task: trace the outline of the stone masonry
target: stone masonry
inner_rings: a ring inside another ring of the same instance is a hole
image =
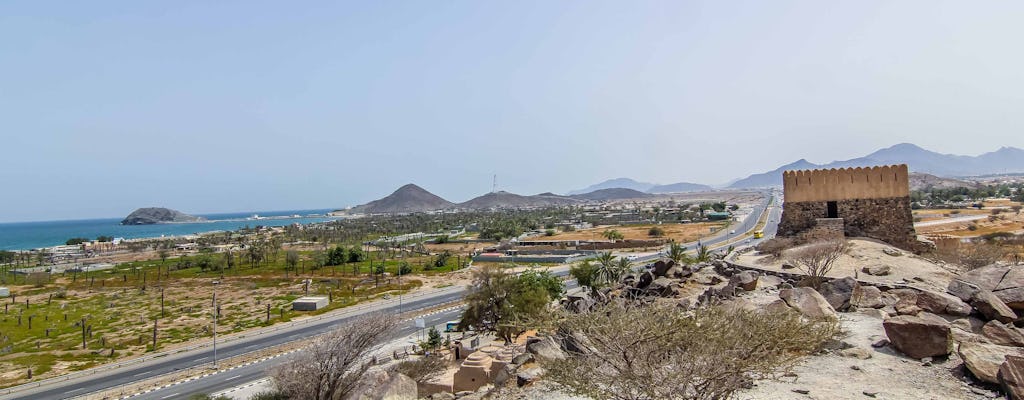
[[[908,170],[906,164],[880,167],[793,171],[784,171],[784,195],[783,214],[778,230],[779,236],[799,237],[810,240],[832,236],[839,229],[848,237],[867,237],[881,240],[897,247],[916,252],[923,250],[922,245],[917,239],[910,207]]]

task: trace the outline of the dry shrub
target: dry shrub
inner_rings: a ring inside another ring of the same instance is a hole
[[[770,255],[775,258],[781,257],[783,251],[796,246],[797,244],[795,240],[791,238],[781,237],[776,237],[761,242],[756,246],[756,250],[761,253]]]
[[[753,379],[770,378],[787,371],[804,356],[820,350],[824,343],[838,335],[838,323],[833,320],[807,320],[792,311],[765,312],[721,307],[703,308],[691,313],[684,313],[674,306],[656,303],[649,305],[630,305],[613,302],[588,312],[576,314],[566,312],[558,314],[553,329],[563,342],[572,342],[578,351],[570,351],[566,360],[546,361],[547,379],[560,384],[572,393],[596,399],[640,400],[645,399],[725,399]]]
[[[989,241],[971,241],[954,246],[950,248],[937,250],[935,254],[936,258],[949,263],[961,265],[968,270],[971,270],[992,264],[1003,259],[1008,253],[1006,249],[1000,245]]]
[[[394,316],[382,314],[370,314],[353,319],[338,328],[315,339],[312,344],[287,361],[273,368],[269,372],[277,392],[290,399],[329,400],[344,398],[354,391],[362,378],[373,364],[369,357],[392,332],[398,321]]]
[[[427,356],[416,359],[403,361],[397,364],[393,367],[393,371],[408,376],[418,383],[424,383],[443,375],[449,366],[446,363],[442,358],[431,356]]]
[[[789,257],[803,273],[807,275],[809,284],[817,290],[840,256],[846,252],[847,248],[845,240],[829,240],[810,244],[800,249],[794,250]]]

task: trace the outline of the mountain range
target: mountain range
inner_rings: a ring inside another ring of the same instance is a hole
[[[751,175],[732,183],[728,188],[749,188],[782,185],[782,171],[799,169],[843,168],[898,164],[907,164],[911,172],[928,174],[944,178],[1024,172],[1024,150],[1011,147],[1003,147],[995,151],[982,154],[978,156],[968,156],[945,154],[930,151],[909,143],[903,143],[881,149],[865,156],[847,160],[834,161],[826,164],[816,164],[802,159],[767,172]]]
[[[386,197],[349,209],[347,213],[358,214],[412,213],[445,210],[478,210],[562,206],[597,201],[623,200],[645,198],[654,195],[630,189],[618,188],[602,189],[587,193],[569,196],[558,195],[550,192],[529,196],[500,191],[488,193],[461,203],[452,203],[414,184],[406,184]]]
[[[778,186],[782,185],[782,172],[788,170],[857,167],[880,165],[907,164],[911,171],[911,187],[915,189],[929,186],[940,187],[973,186],[977,184],[951,178],[969,176],[1024,172],[1024,150],[1008,147],[976,156],[968,156],[945,154],[929,151],[913,144],[901,143],[854,159],[835,161],[825,164],[818,164],[802,159],[766,172],[754,174],[732,182],[725,188],[738,189]],[[662,185],[634,180],[629,178],[617,178],[608,180],[577,190],[570,191],[568,196],[558,195],[550,192],[529,196],[500,191],[488,193],[461,203],[453,203],[413,184],[404,185],[389,196],[353,208],[348,212],[372,214],[421,212],[454,209],[482,210],[487,209],[542,207],[564,205],[596,201],[639,199],[665,193],[697,192],[714,190],[713,186],[684,182]]]

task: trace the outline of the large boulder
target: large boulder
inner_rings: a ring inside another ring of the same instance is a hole
[[[1013,355],[1007,355],[1004,361],[999,368],[997,378],[1004,392],[1010,400],[1024,400],[1024,357]]]
[[[973,307],[988,320],[996,320],[1000,322],[1007,323],[1017,319],[1017,314],[1000,299],[991,292],[986,290],[982,290],[972,294],[972,298],[970,302]]]
[[[997,321],[990,321],[982,327],[982,335],[992,343],[998,345],[1020,347],[1024,347],[1024,335],[1016,327],[1005,325]]]
[[[654,280],[647,288],[647,292],[655,296],[670,297],[678,294],[677,281],[666,277],[661,277]]]
[[[955,296],[943,293],[939,293],[928,291],[921,291],[917,296],[916,305],[923,310],[929,312],[937,314],[944,314],[963,317],[971,314],[972,307]]]
[[[758,282],[758,274],[747,271],[743,271],[732,275],[729,279],[729,284],[745,291],[752,291],[756,289]]]
[[[949,325],[939,317],[922,312],[922,316],[902,315],[887,319],[883,323],[883,327],[889,340],[895,348],[907,356],[918,359],[926,357],[944,356],[949,354],[952,338]]]
[[[662,259],[655,262],[653,268],[653,272],[656,277],[664,277],[668,276],[668,271],[675,266],[675,261]]]
[[[835,310],[842,311],[846,311],[850,309],[851,303],[851,299],[859,295],[860,285],[853,277],[846,277],[845,278],[837,279],[822,284],[820,292],[822,295]]]
[[[886,265],[874,265],[872,266],[867,266],[863,267],[861,271],[869,275],[876,276],[882,276],[889,275],[891,271],[890,267]]]
[[[851,305],[860,308],[872,308],[876,309],[884,307],[886,305],[883,301],[880,289],[874,286],[861,286],[860,290],[858,295],[851,298]]]
[[[533,367],[529,368],[523,369],[516,374],[517,386],[521,387],[527,385],[540,379],[544,372],[543,368],[537,367]]]
[[[1007,355],[1024,355],[1016,348],[985,343],[971,342],[965,342],[960,344],[958,353],[967,368],[976,377],[982,381],[995,384],[999,383],[998,376],[999,368],[1003,363]]]
[[[655,279],[654,274],[650,271],[644,271],[639,277],[635,287],[639,289],[644,289],[648,287]]]
[[[568,357],[552,336],[546,336],[531,342],[526,346],[526,350],[540,360],[562,360]]]
[[[797,287],[799,288],[781,289],[778,296],[790,307],[798,311],[805,316],[812,318],[838,318],[834,309],[822,295],[813,289],[808,287]]]
[[[1019,311],[1024,311],[1024,266],[1009,266],[1006,274],[992,292],[998,297],[1008,306],[1012,309]]]

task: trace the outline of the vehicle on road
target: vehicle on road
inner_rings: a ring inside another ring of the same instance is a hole
[[[759,231],[755,231],[753,235],[754,238],[759,239],[764,237],[764,232],[761,230],[757,230]]]

